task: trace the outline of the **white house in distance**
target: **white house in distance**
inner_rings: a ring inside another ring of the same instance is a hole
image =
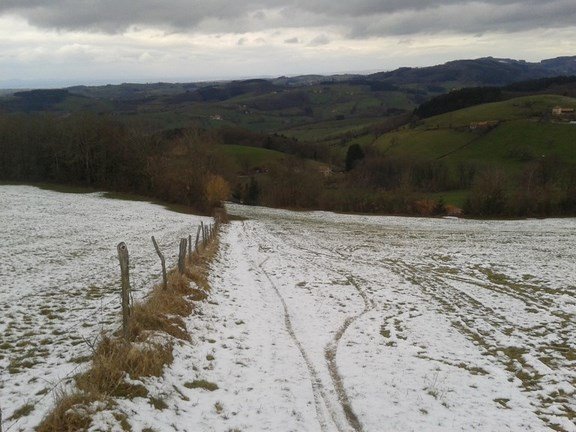
[[[552,109],[552,114],[556,116],[562,116],[568,114],[573,114],[575,113],[575,109],[573,108],[566,108],[559,106],[557,106]]]

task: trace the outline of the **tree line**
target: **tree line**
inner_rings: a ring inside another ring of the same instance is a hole
[[[138,194],[186,205],[200,211],[207,211],[220,200],[227,198],[229,173],[225,156],[221,154],[210,131],[194,130],[169,138],[161,134],[153,134],[128,127],[109,117],[90,114],[75,114],[67,116],[17,114],[0,116],[0,180],[12,182],[54,182]]]
[[[573,165],[553,155],[525,162],[518,171],[504,170],[502,166],[481,162],[471,162],[449,163],[443,160],[430,160],[386,155],[368,147],[364,150],[355,143],[350,147],[344,162],[345,170],[326,175],[305,161],[296,159],[280,162],[270,166],[269,174],[253,176],[240,188],[235,189],[235,198],[245,203],[287,208],[318,209],[347,212],[432,216],[450,214],[462,214],[475,217],[533,217],[566,216],[576,214],[576,172]],[[461,209],[444,201],[443,195],[455,191],[465,196]]]
[[[501,167],[479,162],[450,163],[446,161],[390,156],[370,146],[352,145],[337,164],[327,163],[335,158],[328,147],[321,146],[305,149],[303,144],[276,161],[268,161],[264,171],[246,172],[223,152],[226,143],[239,136],[256,146],[281,148],[290,142],[286,137],[272,136],[269,141],[260,134],[192,128],[160,133],[153,133],[129,127],[109,117],[89,114],[79,114],[66,116],[18,114],[0,116],[0,180],[11,182],[54,182],[138,194],[187,206],[198,211],[207,212],[228,198],[249,204],[277,207],[389,214],[442,215],[454,210],[440,198],[444,192],[463,191],[468,196],[462,207],[466,215],[485,217],[507,217],[576,215],[576,171],[573,164],[554,156],[523,159],[519,169],[512,172],[504,171]]]

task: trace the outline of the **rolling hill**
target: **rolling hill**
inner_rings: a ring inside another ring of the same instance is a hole
[[[308,76],[223,82],[134,84],[96,87],[72,87],[67,89],[22,91],[0,97],[0,113],[26,113],[7,122],[7,137],[10,122],[21,125],[31,121],[81,125],[84,113],[91,113],[94,124],[102,124],[111,131],[137,131],[153,154],[159,139],[169,149],[174,141],[181,140],[180,148],[187,148],[187,136],[202,136],[215,150],[212,161],[230,182],[240,200],[249,187],[260,188],[261,204],[285,207],[318,208],[345,211],[430,214],[431,208],[442,211],[443,202],[461,207],[476,197],[488,200],[485,207],[469,208],[469,215],[529,215],[571,214],[576,212],[576,125],[570,123],[572,114],[560,118],[552,114],[553,107],[576,108],[576,76],[557,76],[576,73],[576,57],[565,57],[534,63],[505,59],[461,60],[426,68],[406,68],[369,75]],[[189,195],[181,194],[176,179],[164,179],[175,200],[190,200]],[[345,164],[349,150],[356,145],[365,156],[353,165]],[[107,137],[97,144],[115,149]],[[40,165],[53,163],[41,156],[34,159]],[[159,171],[165,160],[156,154]],[[18,162],[24,170],[28,158]],[[188,167],[177,165],[183,173]]]
[[[473,86],[494,86],[554,76],[576,74],[576,57],[564,57],[533,63],[523,61],[488,57],[472,60],[458,60],[435,66],[418,68],[405,68],[368,75],[338,75],[330,76],[310,75],[222,82],[127,84],[90,87],[77,86],[59,90],[42,90],[22,91],[0,97],[0,112],[51,112],[62,114],[84,111],[113,115],[129,124],[156,130],[193,126],[207,127],[237,126],[258,132],[270,133],[281,132],[300,139],[324,140],[325,136],[348,132],[358,126],[374,123],[376,119],[388,118],[409,112],[430,99],[455,89]]]
[[[511,99],[506,101],[484,104],[428,118],[413,128],[407,126],[396,132],[387,134],[374,142],[377,147],[388,154],[450,160],[515,160],[511,155],[515,149],[522,149],[536,156],[555,154],[563,159],[576,162],[576,125],[551,117],[552,109],[557,106],[576,109],[576,99],[558,95],[538,95]],[[498,122],[493,125],[477,126],[484,122]]]

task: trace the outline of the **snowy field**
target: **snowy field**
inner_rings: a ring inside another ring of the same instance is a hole
[[[209,222],[209,218],[180,214],[149,203],[106,199],[100,194],[65,194],[24,186],[0,186],[0,404],[3,416],[3,431],[32,430],[53,403],[55,392],[86,364],[86,357],[90,352],[89,343],[103,330],[117,329],[120,321],[119,269],[116,246],[121,240],[126,242],[130,251],[132,284],[136,300],[161,277],[160,263],[150,239],[151,234],[155,236],[170,266],[176,264],[179,238],[195,233],[200,221]],[[17,422],[11,419],[15,411],[29,406],[21,412]]]
[[[480,431],[575,431],[576,387],[576,220],[482,221],[334,215],[330,213],[302,213],[232,206],[230,212],[250,218],[224,227],[219,261],[213,266],[213,295],[188,322],[195,344],[178,347],[174,365],[165,373],[165,380],[150,384],[151,394],[164,400],[169,408],[158,412],[147,402],[126,402],[123,407],[137,430],[150,427],[157,431]],[[205,380],[218,386],[214,392],[190,387],[195,380]]]
[[[210,300],[200,304],[186,322],[193,341],[175,346],[175,360],[162,377],[145,380],[150,397],[118,401],[118,410],[127,414],[133,431],[295,431],[341,432],[430,431],[576,431],[576,219],[512,221],[478,221],[341,215],[231,206],[229,212],[248,218],[223,227],[220,253],[212,268]],[[123,239],[140,251],[148,248],[149,234],[157,233],[166,251],[199,220],[148,204],[105,200],[97,195],[68,196],[29,188],[0,188],[0,197],[13,203],[0,209],[0,227],[10,227],[2,252],[0,291],[2,311],[2,360],[3,378],[0,399],[6,416],[31,398],[41,398],[43,390],[76,368],[75,358],[88,352],[82,340],[117,321],[115,305],[101,307],[115,298],[117,265],[114,244]],[[142,277],[134,282],[142,289],[157,277],[154,250],[134,260]],[[99,413],[90,431],[122,431],[111,411]],[[29,430],[47,405],[45,400],[13,430]],[[19,352],[34,364],[11,373],[5,370]]]

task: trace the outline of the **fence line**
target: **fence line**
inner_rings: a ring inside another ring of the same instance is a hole
[[[130,300],[132,290],[130,286],[129,254],[127,244],[121,241],[117,246],[118,257],[120,265],[121,281],[121,295],[122,325],[123,335],[126,339],[128,335],[128,317],[130,316],[132,303]],[[193,250],[191,244],[192,237],[190,233],[187,239],[182,237],[179,247],[179,252],[178,267],[180,271],[180,262],[185,263],[187,257],[191,262],[193,254],[205,248],[208,242],[213,239],[219,228],[219,221],[217,217],[214,224],[205,225],[202,221],[198,227],[195,244]],[[55,392],[60,384],[71,377],[78,369],[84,366],[84,363],[80,363],[69,372],[61,378],[46,391],[42,396],[37,399],[33,396],[27,399],[23,406],[32,404],[37,405],[47,397]],[[165,263],[165,259],[159,248],[154,236],[152,236],[152,241],[156,251],[161,261],[163,285],[167,287],[167,280]],[[8,419],[4,420],[0,402],[0,432],[8,432],[18,424],[25,416],[20,417],[14,421],[4,429],[3,427]],[[78,327],[78,321],[93,317],[93,312],[90,312],[75,323],[60,330],[63,332],[67,332],[73,328]],[[117,298],[114,298],[99,306],[101,310],[118,301]],[[199,237],[202,232],[202,238]]]

